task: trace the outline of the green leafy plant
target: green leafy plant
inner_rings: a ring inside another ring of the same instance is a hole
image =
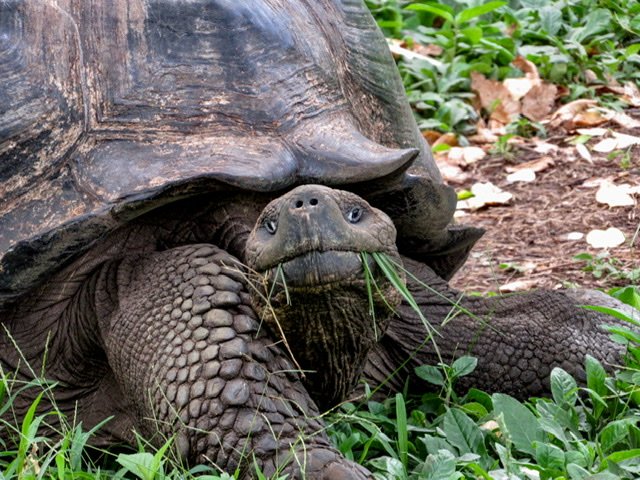
[[[511,63],[518,54],[535,64],[543,79],[566,87],[569,93],[567,100],[600,97],[603,103],[618,110],[625,105],[598,87],[612,82],[637,82],[640,77],[640,45],[637,41],[640,30],[640,4],[634,0],[611,1],[513,0],[509,2],[456,0],[429,1],[367,0],[369,7],[387,36],[402,40],[410,47],[416,44],[440,47],[442,54],[424,59],[399,59],[398,64],[408,96],[417,116],[420,127],[465,135],[473,131],[477,116],[470,103],[471,97],[469,75],[473,70],[499,80],[523,75]],[[522,123],[511,130],[519,135],[545,135],[540,125]]]
[[[599,279],[604,278],[627,282],[636,283],[640,281],[640,267],[628,269],[623,268],[621,262],[607,252],[604,252],[593,255],[585,252],[574,256],[574,259],[585,262],[584,271],[591,272],[594,277]]]

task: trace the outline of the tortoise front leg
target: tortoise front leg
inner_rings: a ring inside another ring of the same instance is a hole
[[[240,467],[247,477],[255,471],[253,461],[268,476],[278,472],[291,474],[290,478],[335,479],[364,479],[370,476],[365,469],[344,459],[329,443],[316,407],[284,353],[261,329],[252,310],[242,277],[233,267],[237,260],[211,245],[194,245],[124,260],[118,265],[104,268],[96,300],[107,356],[123,394],[133,400],[137,429],[159,446],[173,436],[175,449],[189,463],[213,463],[223,470],[232,471]]]
[[[581,308],[573,296],[561,291],[542,291],[486,298],[465,296],[452,288],[425,265],[403,257],[404,266],[428,288],[408,276],[407,285],[427,320],[439,334],[430,340],[425,326],[410,306],[403,304],[398,309],[399,317],[393,321],[374,353],[369,356],[364,376],[372,386],[382,384],[387,376],[392,378],[384,384],[391,390],[400,391],[407,380],[421,388],[427,387],[414,374],[415,367],[422,365],[435,365],[440,361],[451,364],[456,357],[471,355],[478,358],[477,369],[470,375],[463,377],[457,385],[462,390],[473,387],[492,392],[502,392],[524,399],[550,392],[549,375],[554,366],[561,367],[579,380],[585,381],[584,368],[585,356],[589,354],[601,361],[605,366],[618,364],[626,346],[615,343],[600,325],[621,323],[612,317]],[[436,352],[432,342],[437,344],[440,355]],[[601,303],[595,296],[589,298]]]

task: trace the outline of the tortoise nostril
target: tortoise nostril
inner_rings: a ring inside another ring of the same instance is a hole
[[[318,204],[318,200],[316,198],[312,198],[311,200],[310,198],[310,202],[309,200],[310,205],[314,206]]]
[[[295,202],[295,208],[301,208],[303,206],[304,202],[301,200],[299,200]]]

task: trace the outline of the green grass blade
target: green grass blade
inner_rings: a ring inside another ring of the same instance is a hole
[[[369,268],[367,259],[369,255],[365,252],[361,252],[360,256],[363,267],[368,300],[370,317],[372,317],[374,330],[374,338],[378,340],[377,326],[375,314],[375,310],[373,298],[372,283],[376,283]]]
[[[440,335],[429,323],[419,307],[413,296],[407,287],[404,281],[399,274],[399,269],[397,264],[393,263],[385,254],[377,252],[370,253],[380,269],[394,287],[417,314],[427,330],[427,331]]]
[[[397,393],[395,398],[396,402],[396,417],[398,440],[398,449],[401,463],[402,463],[405,473],[408,472],[408,429],[406,407],[402,393]]]

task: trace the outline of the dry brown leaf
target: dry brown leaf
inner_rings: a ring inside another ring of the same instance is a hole
[[[602,153],[609,153],[615,150],[624,149],[634,145],[640,145],[640,137],[612,132],[612,138],[607,138],[602,140],[593,146],[593,150]]]
[[[538,153],[545,154],[555,153],[560,149],[557,145],[542,141],[537,141],[536,143],[535,141],[534,151]]]
[[[636,204],[631,195],[631,185],[616,185],[609,182],[603,182],[596,193],[596,201],[599,203],[606,204],[612,207],[632,206]]]
[[[625,237],[622,231],[614,227],[611,227],[606,230],[595,229],[589,232],[586,237],[587,243],[593,247],[603,249],[614,248],[624,243]]]
[[[622,112],[610,111],[606,113],[607,119],[615,123],[624,128],[631,129],[640,128],[640,121],[637,120]]]
[[[441,174],[443,178],[447,183],[452,184],[463,184],[467,182],[470,176],[466,173],[459,167],[446,162],[437,162],[438,167]]]
[[[605,128],[601,128],[595,127],[597,128],[581,128],[576,130],[577,133],[581,135],[587,135],[593,137],[599,136],[603,136],[610,132],[609,131],[609,130]]]
[[[597,83],[599,79],[597,75],[594,71],[590,69],[587,69],[583,72],[585,80],[587,84],[592,84]]]
[[[573,120],[573,127],[571,130],[578,128],[589,127],[594,127],[602,124],[607,122],[609,120],[602,113],[602,112],[596,109],[591,109],[580,112],[576,115]]]
[[[579,99],[564,105],[557,110],[552,116],[550,123],[551,127],[562,127],[568,130],[572,130],[576,128],[574,122],[575,117],[581,112],[582,112],[597,105],[597,101],[589,99]]]
[[[496,421],[492,420],[491,420],[479,426],[481,429],[493,432],[499,437],[501,432],[500,431],[500,426]]]
[[[620,133],[616,132],[612,132],[613,137],[616,139],[618,149],[624,149],[634,145],[640,145],[640,137]]]
[[[500,286],[498,290],[502,293],[509,293],[521,291],[526,291],[536,287],[538,281],[534,280],[518,280]]]
[[[558,91],[555,85],[547,83],[541,83],[535,86],[526,94],[522,100],[522,114],[533,121],[541,121],[550,114],[553,110]]]
[[[437,66],[441,66],[442,62],[431,57],[417,52],[407,48],[406,47],[404,42],[400,40],[394,39],[387,39],[388,46],[394,58],[402,57],[408,60],[412,60],[417,59],[425,61],[433,65]]]
[[[473,143],[480,144],[494,143],[498,141],[499,137],[486,127],[478,127],[475,134],[469,137],[469,141]]]
[[[507,134],[506,125],[506,124],[493,118],[489,119],[488,127],[490,131],[496,135],[500,136],[505,135]]]
[[[544,156],[537,159],[522,163],[514,166],[510,166],[506,167],[506,171],[511,173],[516,172],[522,170],[531,170],[534,172],[540,172],[544,170],[553,165],[554,165],[555,161],[550,156]]]
[[[442,136],[442,133],[434,130],[422,130],[422,135],[425,139],[430,145],[433,145],[435,141]]]
[[[414,43],[411,50],[422,55],[429,56],[440,56],[443,52],[443,48],[438,45],[434,44],[423,45],[418,43]]]
[[[491,118],[496,120],[506,125],[516,120],[520,113],[520,106],[519,102],[517,102],[510,98],[508,101],[503,98],[501,99],[495,108],[490,114]],[[509,95],[508,91],[506,95]]]
[[[497,120],[503,124],[507,124],[517,119],[520,112],[520,107],[519,103],[513,99],[505,86],[500,82],[488,79],[482,74],[478,72],[471,72],[471,88],[479,97],[482,108],[490,112],[490,118]]]
[[[485,183],[476,183],[471,187],[471,191],[474,195],[474,197],[458,202],[458,209],[466,209],[475,210],[487,206],[491,206],[506,205],[512,200],[513,196],[511,193],[502,190],[496,186],[489,182]]]
[[[579,143],[575,145],[577,153],[580,157],[589,162],[592,162],[592,156],[589,150],[584,144],[580,143]]]
[[[591,177],[582,182],[581,186],[585,188],[599,188],[602,184],[607,182],[611,183],[610,179],[606,179],[598,177]]]
[[[474,163],[486,157],[487,153],[482,148],[473,146],[467,147],[453,147],[448,152],[448,158],[450,162],[462,166],[466,166]]]
[[[438,139],[434,141],[432,145],[433,147],[441,145],[445,145],[445,144],[453,147],[458,145],[458,139],[456,135],[456,134],[450,132],[448,133],[442,134]]]
[[[536,173],[531,169],[522,169],[507,175],[506,180],[508,183],[523,182],[531,182],[535,181],[536,177]]]
[[[519,100],[527,94],[536,84],[534,80],[527,78],[508,78],[503,81],[503,84],[511,96],[512,100]]]
[[[585,235],[584,234],[584,233],[574,231],[567,234],[566,239],[566,240],[571,241],[577,241],[583,239]]]
[[[632,82],[629,82],[624,84],[624,93],[622,97],[623,100],[628,103],[632,106],[636,107],[640,107],[640,90],[636,84]]]
[[[534,79],[539,79],[540,77],[536,65],[522,56],[517,56],[511,63],[523,72],[527,78]]]

